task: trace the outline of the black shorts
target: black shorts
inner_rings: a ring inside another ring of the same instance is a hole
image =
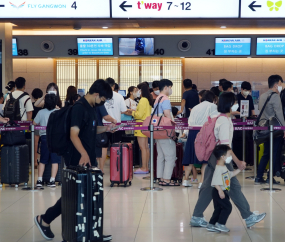
[[[103,145],[103,148],[108,148],[109,146],[109,144],[117,143],[122,141],[122,137],[125,133],[125,131],[118,131],[114,133],[106,132],[108,139],[109,143],[108,141],[107,143],[104,147]]]

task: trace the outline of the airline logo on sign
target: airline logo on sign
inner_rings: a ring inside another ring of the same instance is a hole
[[[112,17],[115,18],[238,18],[239,14],[239,0],[172,0],[144,0],[146,1],[138,0],[112,0]]]
[[[285,16],[285,7],[282,1],[275,0],[271,1],[267,0],[255,0],[257,1],[249,0],[241,0],[241,17],[244,18],[284,18]]]
[[[110,1],[104,0],[86,0],[82,1],[70,0],[44,0],[46,1],[38,0],[0,0],[0,18],[46,18],[110,18]]]

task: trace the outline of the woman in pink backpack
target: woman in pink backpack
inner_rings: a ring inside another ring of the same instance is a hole
[[[216,98],[214,93],[210,91],[206,91],[203,95],[201,99],[201,103],[193,108],[190,115],[188,122],[189,126],[193,126],[202,127],[209,117],[213,118],[218,116],[219,114],[217,110],[217,105],[215,104]],[[202,174],[198,189],[200,189],[204,179],[204,172],[208,161],[204,161],[200,162],[197,158],[195,153],[194,144],[197,135],[200,130],[189,130],[189,132],[184,132],[188,137],[186,145],[183,159],[182,164],[184,166],[185,172],[184,180],[182,185],[185,187],[192,187],[192,185],[188,179],[194,164],[202,164],[201,172]]]
[[[232,111],[232,107],[235,103],[235,97],[234,93],[230,92],[225,92],[220,95],[218,106],[218,112],[224,115],[220,117],[216,121],[214,129],[214,134],[216,138],[216,142],[219,144],[225,144],[231,147],[232,143],[233,133],[233,124],[230,117]],[[210,203],[212,199],[212,188],[211,184],[217,160],[212,153],[208,161],[208,165],[205,170],[205,176],[204,181],[200,190],[199,197],[194,210],[193,215],[189,224],[194,227],[208,227],[208,223],[205,219],[203,215],[204,212]],[[258,215],[251,213],[249,204],[241,190],[241,186],[237,178],[233,177],[231,181],[229,196],[232,200],[240,212],[243,219],[245,219],[246,225],[249,228],[263,220],[267,214],[263,213]],[[246,167],[246,163],[244,161],[240,161],[232,151],[231,153],[233,162],[235,162],[239,169],[243,171]],[[233,165],[231,161],[229,164],[226,164],[228,170],[233,172]]]

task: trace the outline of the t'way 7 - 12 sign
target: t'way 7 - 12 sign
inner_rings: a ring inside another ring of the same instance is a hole
[[[239,18],[239,0],[142,0],[144,1],[136,0],[112,0],[112,17],[115,18]]]

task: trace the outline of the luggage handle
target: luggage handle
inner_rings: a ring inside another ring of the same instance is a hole
[[[119,172],[119,157],[117,157],[117,163],[116,164],[117,168],[117,172]]]

